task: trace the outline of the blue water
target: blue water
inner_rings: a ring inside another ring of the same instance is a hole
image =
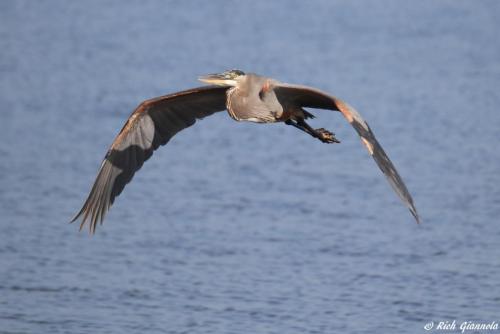
[[[429,321],[500,321],[500,148],[500,46],[498,42],[500,3],[496,1],[325,1],[188,2],[142,1],[0,1],[0,333],[421,333]],[[325,145],[288,126],[236,123],[224,113],[214,115],[179,134],[149,160],[117,200],[105,222],[93,237],[66,223],[82,205],[107,148],[131,111],[144,99],[196,86],[199,75],[221,71],[232,67],[274,77],[282,81],[312,85],[345,99],[363,114],[403,176],[415,200],[424,223],[418,226],[400,203],[344,118],[333,112],[317,111],[313,126],[334,130],[342,145]]]

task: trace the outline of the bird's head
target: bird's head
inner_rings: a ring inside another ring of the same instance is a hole
[[[222,73],[216,74],[211,74],[204,76],[199,77],[199,80],[205,83],[221,86],[236,86],[239,80],[245,76],[245,74],[242,70],[233,69],[232,70],[228,70]]]

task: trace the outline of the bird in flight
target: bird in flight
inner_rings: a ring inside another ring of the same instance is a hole
[[[178,92],[144,101],[134,110],[111,145],[101,165],[91,191],[81,209],[71,222],[81,219],[80,231],[88,220],[90,232],[94,233],[98,222],[102,224],[104,217],[116,198],[131,180],[133,176],[151,156],[156,149],[165,144],[178,132],[193,125],[198,120],[218,112],[227,110],[231,118],[237,121],[248,121],[258,123],[271,123],[280,122],[292,126],[325,143],[340,143],[334,134],[324,128],[314,129],[305,121],[315,116],[303,108],[312,108],[339,111],[353,127],[360,137],[362,142],[394,190],[419,224],[420,220],[412,198],[408,190],[393,164],[375,137],[368,124],[355,109],[339,99],[317,89],[305,86],[282,83],[276,80],[239,70],[230,70],[222,73],[203,76],[199,80],[210,85]]]

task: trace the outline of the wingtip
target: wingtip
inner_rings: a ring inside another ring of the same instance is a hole
[[[414,218],[415,218],[417,224],[421,224],[421,220],[415,207],[414,208],[413,206],[409,208],[409,210]]]
[[[78,213],[73,216],[69,222],[69,224],[71,224],[78,220],[81,215],[82,215],[83,211],[83,206]]]
[[[68,224],[71,224],[77,221],[81,216],[83,212],[82,211],[77,214],[70,220]],[[83,217],[78,230],[80,232],[83,230],[87,220],[87,217],[85,216]],[[94,235],[95,233],[95,226],[93,227],[91,222],[89,226],[89,235]]]

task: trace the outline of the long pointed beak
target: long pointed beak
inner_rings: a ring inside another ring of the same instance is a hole
[[[210,74],[208,75],[199,77],[198,80],[205,83],[222,86],[234,86],[236,85],[236,81],[232,79],[228,79],[224,74]]]

